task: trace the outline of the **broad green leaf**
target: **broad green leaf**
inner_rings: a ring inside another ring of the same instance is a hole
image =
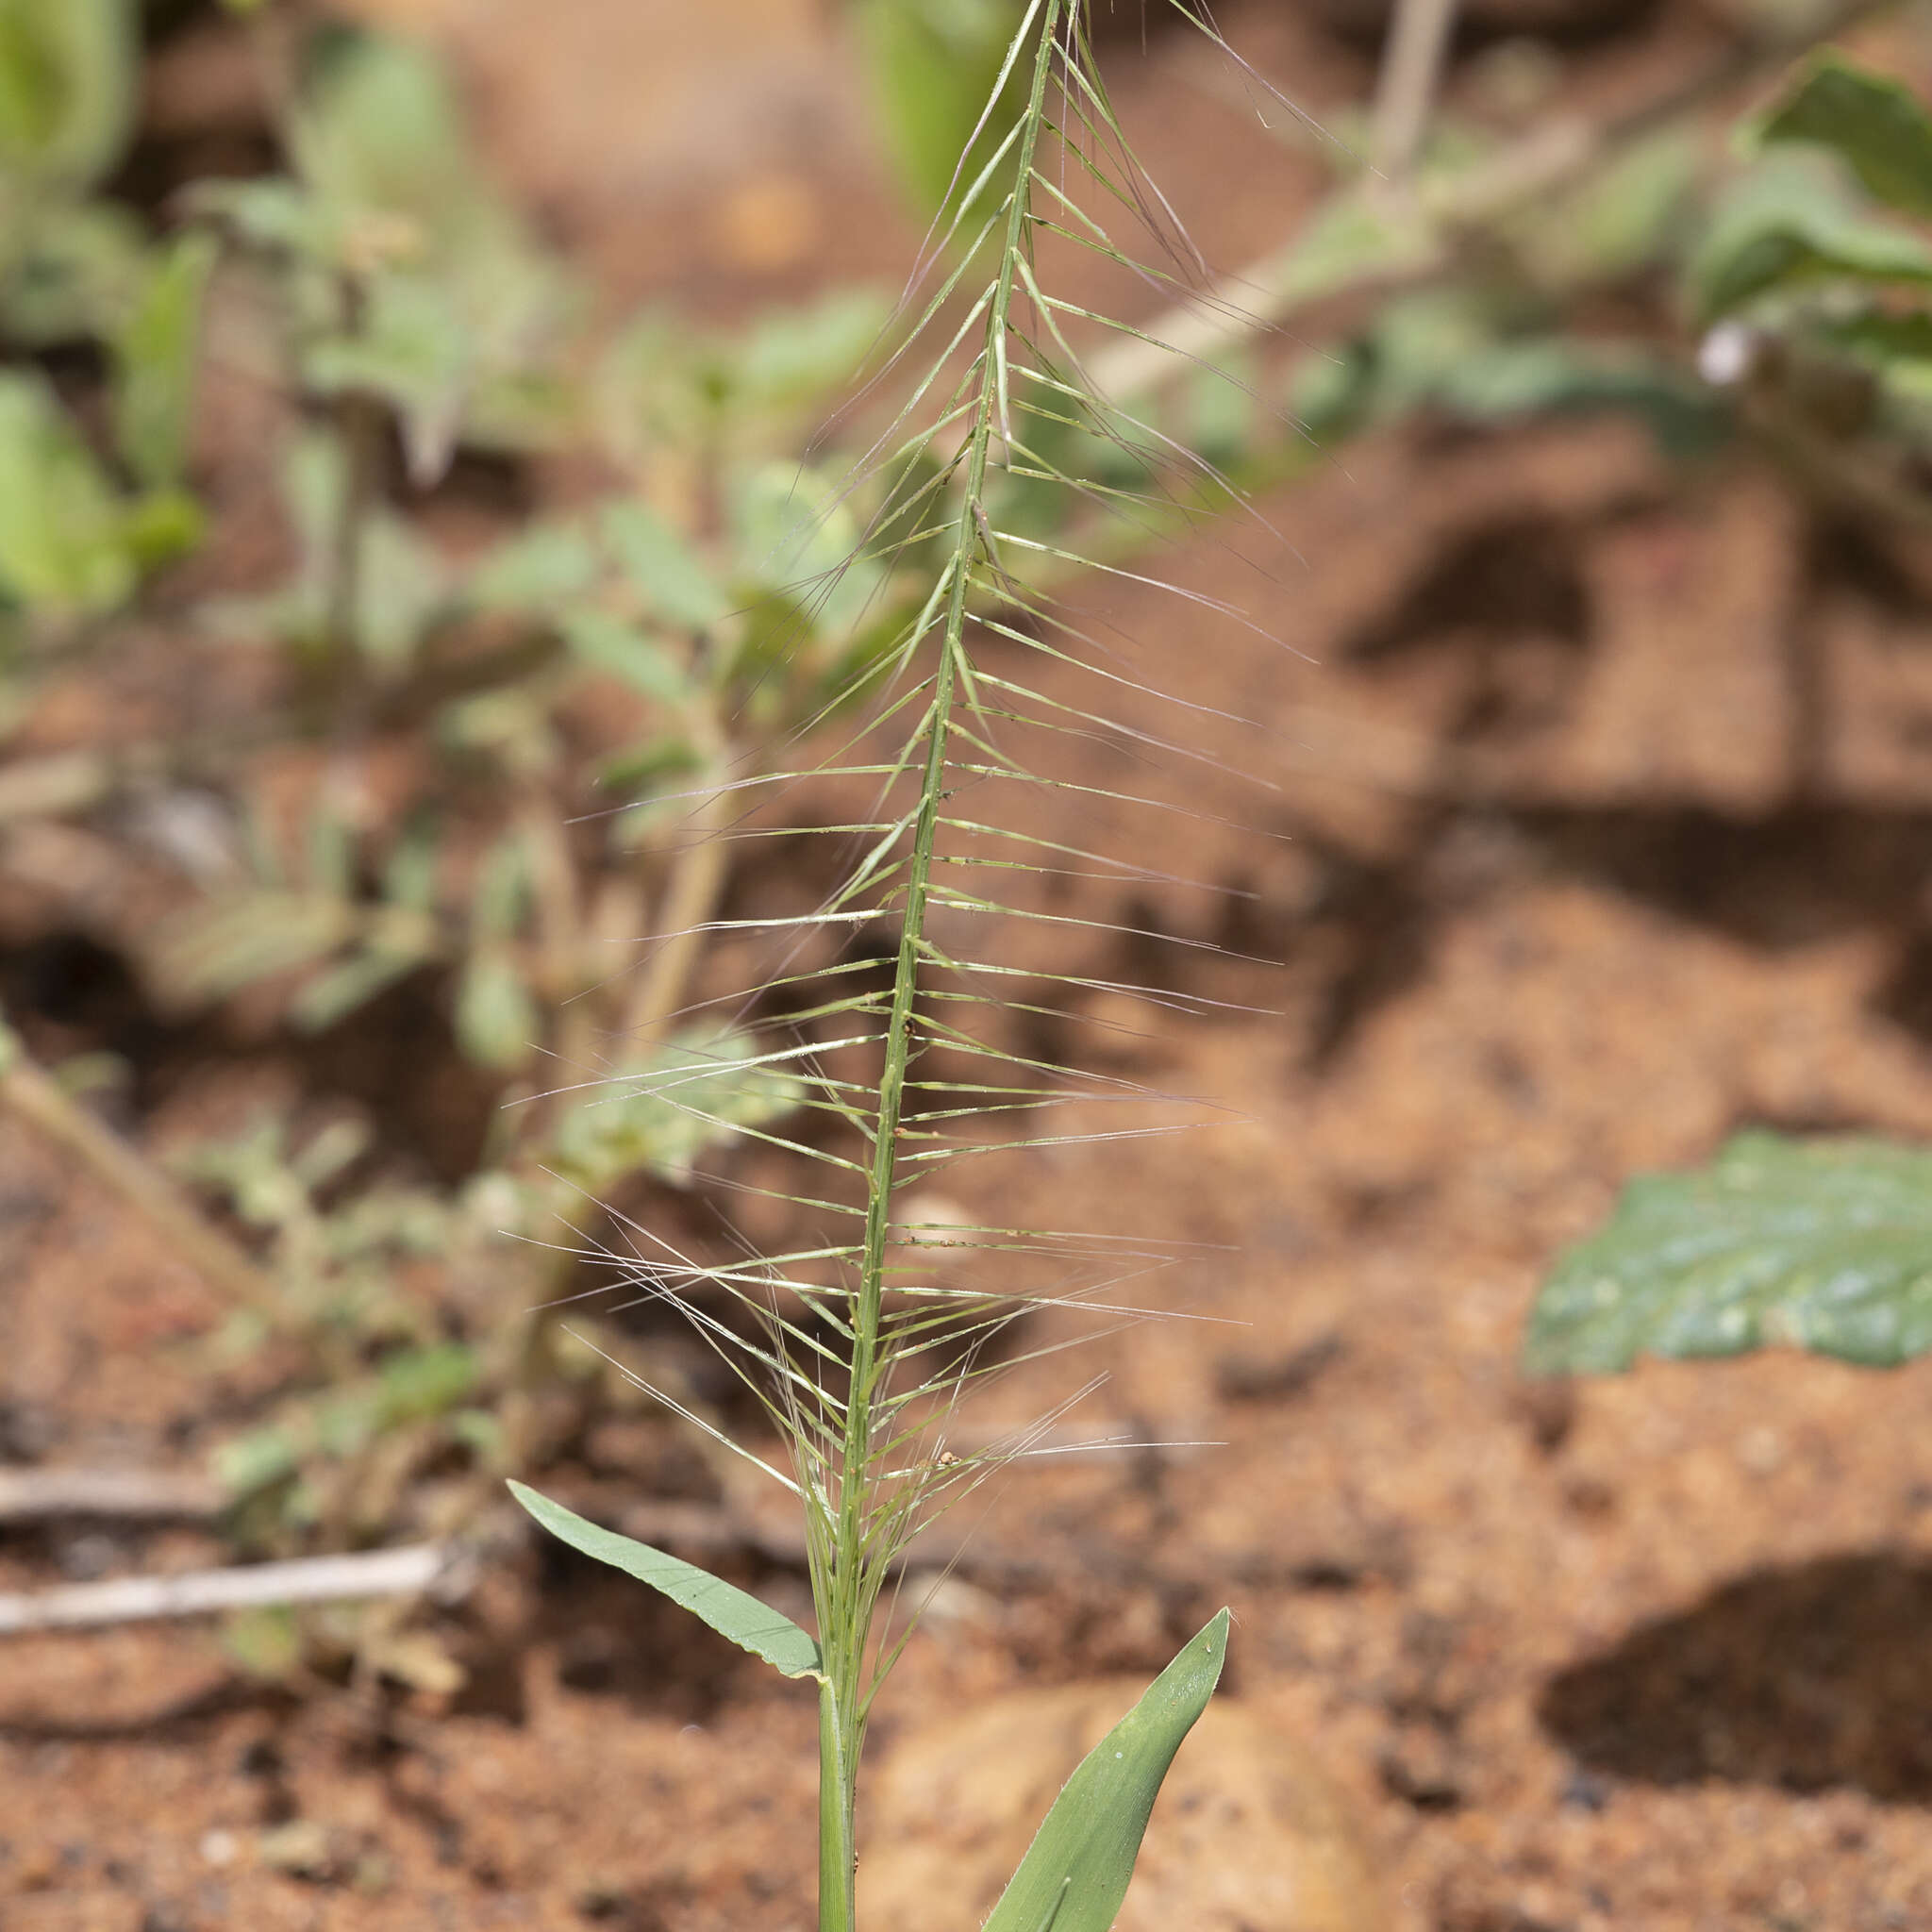
[[[1538,1299],[1525,1341],[1524,1367],[1532,1374],[1616,1372],[1642,1354],[1673,1357],[1729,1356],[1783,1342],[1873,1366],[1892,1365],[1932,1348],[1932,1153],[1860,1139],[1805,1141],[1757,1131],[1736,1138],[1704,1172],[1641,1177],[1629,1184],[1609,1224],[1561,1257]]]
[[[691,543],[657,512],[639,501],[619,501],[607,506],[599,522],[602,539],[648,609],[671,623],[697,630],[709,629],[730,612],[730,600],[695,553]]]
[[[114,367],[113,420],[117,446],[135,475],[152,488],[177,485],[186,470],[203,304],[216,257],[212,238],[191,231],[158,255],[136,306],[113,335]]]
[[[1807,157],[1775,155],[1735,183],[1717,210],[1690,267],[1692,302],[1700,321],[1709,322],[1760,297],[1797,291],[1835,279],[1863,285],[1932,285],[1932,248],[1913,232],[1861,218],[1829,176],[1803,164]]]
[[[653,1587],[730,1641],[791,1677],[823,1677],[819,1643],[801,1626],[749,1593],[677,1557],[595,1524],[513,1479],[508,1486],[515,1499],[539,1524],[581,1554],[620,1570]]]
[[[1088,1755],[1063,1788],[982,1932],[1108,1932],[1119,1912],[1156,1797],[1180,1743],[1207,1707],[1222,1672],[1231,1613],[1224,1609],[1183,1649],[1122,1722]]]
[[[1757,137],[1761,143],[1798,142],[1821,145],[1841,157],[1874,198],[1917,218],[1932,218],[1932,123],[1919,98],[1900,80],[1856,66],[1832,51],[1816,58],[1788,95],[1757,123]]]

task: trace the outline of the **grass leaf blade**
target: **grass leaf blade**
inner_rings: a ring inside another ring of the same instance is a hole
[[[652,1586],[719,1633],[790,1677],[822,1677],[820,1645],[803,1627],[749,1593],[684,1560],[591,1523],[513,1479],[508,1486],[517,1502],[542,1526],[581,1554],[620,1570]]]
[[[1230,1616],[1224,1608],[1184,1648],[1126,1716],[1096,1745],[1067,1781],[983,1930],[991,1932],[1108,1932],[1121,1907],[1156,1796],[1180,1743],[1205,1708],[1222,1673]]]

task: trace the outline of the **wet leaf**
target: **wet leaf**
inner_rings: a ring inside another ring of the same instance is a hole
[[[1630,1183],[1607,1226],[1560,1258],[1539,1297],[1525,1341],[1524,1365],[1533,1374],[1616,1372],[1644,1354],[1669,1357],[1726,1356],[1784,1342],[1872,1366],[1892,1365],[1932,1348],[1932,1154],[1872,1140],[1796,1141],[1763,1132],[1734,1139],[1706,1171],[1641,1177]]]

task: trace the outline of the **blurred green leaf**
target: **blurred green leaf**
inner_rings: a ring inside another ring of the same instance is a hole
[[[890,300],[875,291],[861,288],[835,290],[806,305],[767,310],[758,317],[727,359],[736,400],[757,410],[791,410],[817,405],[849,382],[878,341],[891,312]]]
[[[536,1004],[513,958],[502,947],[484,944],[473,949],[459,975],[455,997],[455,1029],[458,1044],[472,1063],[495,1071],[511,1071],[527,1061],[541,1026]]]
[[[674,651],[629,621],[595,608],[565,611],[559,626],[574,653],[586,666],[613,675],[647,697],[673,708],[688,705],[693,695],[691,671]]]
[[[1868,1365],[1890,1366],[1932,1349],[1932,1154],[1869,1140],[1801,1141],[1759,1131],[1737,1137],[1705,1172],[1644,1176],[1630,1183],[1607,1226],[1560,1258],[1539,1297],[1524,1343],[1524,1367],[1533,1374],[1617,1372],[1642,1354],[1672,1357],[1726,1356],[1784,1342]]]
[[[104,176],[124,152],[133,127],[139,47],[135,0],[0,0],[0,167],[9,176],[12,197],[29,196],[52,189],[78,192]]]
[[[593,1194],[641,1169],[675,1185],[688,1182],[702,1153],[795,1110],[805,1098],[806,1084],[784,1064],[772,1065],[750,1035],[732,1030],[691,1029],[675,1036],[637,1067],[618,1072],[566,1113],[557,1126],[552,1160],[573,1181]]]
[[[137,305],[110,339],[114,356],[113,418],[117,446],[133,475],[156,489],[178,483],[186,470],[202,308],[217,254],[210,237],[191,231],[158,254]]]
[[[1575,191],[1540,200],[1505,228],[1515,237],[1522,260],[1541,288],[1559,290],[1614,282],[1664,259],[1699,179],[1700,142],[1690,129],[1671,128],[1630,145],[1587,174]]]
[[[760,465],[735,481],[729,504],[739,576],[751,591],[764,591],[764,598],[750,597],[746,638],[734,671],[761,673],[795,645],[817,637],[842,638],[860,621],[877,594],[886,575],[884,565],[860,553],[860,527],[843,483],[814,467],[791,461],[774,461]]]
[[[293,1675],[304,1659],[305,1645],[297,1619],[287,1606],[248,1608],[229,1615],[223,1624],[222,1649],[251,1677],[276,1684]]]
[[[310,345],[303,364],[304,381],[319,395],[358,392],[381,399],[392,410],[399,425],[411,481],[419,488],[430,488],[442,476],[453,455],[472,381],[473,339],[452,293],[425,275],[390,273],[372,277],[355,331],[327,337]]]
[[[125,603],[134,589],[138,569],[127,541],[127,514],[107,476],[41,376],[17,371],[0,371],[0,588],[24,605],[62,618],[102,614]]]
[[[288,1010],[289,1023],[297,1032],[319,1033],[328,1029],[425,963],[425,954],[369,946],[311,979],[291,1000]]]
[[[270,891],[257,891],[190,909],[163,926],[146,953],[147,971],[165,1005],[192,1007],[222,999],[260,980],[325,961],[356,935],[357,908],[332,895]]]
[[[1031,79],[1030,62],[1019,58],[990,113],[987,108],[1024,17],[1024,0],[851,0],[854,20],[866,58],[882,125],[909,197],[924,214],[937,215],[973,182],[1020,119]],[[987,125],[974,138],[983,114]]]
[[[559,608],[588,592],[597,579],[596,549],[582,530],[574,524],[548,522],[533,525],[490,552],[466,576],[461,589],[462,601],[470,609],[551,619]]]
[[[1124,1899],[1155,1799],[1182,1741],[1208,1704],[1224,1666],[1231,1613],[1224,1608],[1178,1655],[1127,1714],[1082,1760],[1057,1799],[985,1925],[984,1932],[1108,1932]]]
[[[136,305],[150,273],[142,225],[125,208],[101,201],[73,202],[58,199],[39,202],[8,228],[0,207],[0,328],[12,341],[30,346],[44,346],[86,338],[110,336]]]
[[[1496,343],[1445,373],[1437,393],[1440,404],[1474,421],[1493,422],[1539,416],[1614,412],[1633,416],[1644,424],[1664,454],[1679,460],[1708,453],[1724,441],[1730,431],[1729,414],[1706,387],[1693,382],[1671,363],[1646,350],[1553,336]]]
[[[1689,278],[1694,309],[1701,323],[1712,321],[1761,297],[1801,291],[1836,279],[1860,285],[1932,285],[1932,247],[1912,232],[1862,218],[1835,179],[1802,154],[1774,155],[1733,183],[1720,203],[1691,260]]]
[[[689,541],[644,503],[620,499],[606,506],[598,521],[601,537],[648,610],[673,624],[700,631],[710,629],[730,613],[730,598],[700,560]]]
[[[1932,120],[1916,95],[1901,80],[1857,66],[1834,51],[1817,56],[1785,97],[1758,120],[1755,132],[1759,144],[1804,143],[1824,146],[1847,163],[1872,196],[1921,220],[1932,218]]]

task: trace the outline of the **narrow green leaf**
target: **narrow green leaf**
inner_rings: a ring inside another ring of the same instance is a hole
[[[1841,157],[1874,198],[1915,217],[1932,218],[1932,119],[1912,91],[1897,79],[1856,66],[1836,53],[1827,52],[1811,64],[1790,93],[1759,122],[1756,134],[1760,143],[1800,142],[1823,145]]]
[[[1231,1614],[1224,1608],[1183,1649],[1122,1722],[1085,1758],[1063,1788],[985,1926],[988,1932],[1108,1932],[1124,1900],[1156,1796],[1180,1743],[1205,1709],[1222,1673]]]
[[[745,1591],[677,1557],[595,1524],[513,1479],[508,1486],[515,1499],[539,1523],[581,1554],[616,1568],[652,1586],[724,1636],[790,1677],[823,1677],[818,1642],[797,1624]]]
[[[1801,1141],[1761,1132],[1739,1136],[1701,1173],[1642,1176],[1629,1184],[1608,1225],[1561,1257],[1538,1299],[1525,1341],[1524,1366],[1532,1374],[1617,1372],[1641,1354],[1679,1357],[1736,1355],[1765,1344],[1788,1343],[1870,1366],[1890,1366],[1932,1349],[1932,1153],[1868,1140]]]
[[[156,261],[137,304],[114,337],[113,422],[117,445],[137,478],[154,489],[178,484],[186,469],[195,389],[194,375],[204,301],[215,262],[214,238],[192,230],[173,242]]]

